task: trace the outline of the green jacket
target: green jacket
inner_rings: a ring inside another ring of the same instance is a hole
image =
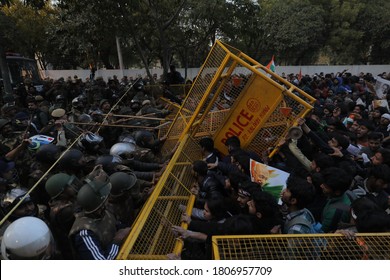
[[[342,196],[335,197],[328,199],[327,203],[324,208],[322,214],[322,228],[325,233],[334,232],[338,227],[339,222],[350,223],[350,210],[351,200],[345,192]]]

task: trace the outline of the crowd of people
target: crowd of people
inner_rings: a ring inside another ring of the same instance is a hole
[[[1,258],[9,259],[115,259],[140,209],[150,195],[174,152],[162,155],[161,148],[166,138],[158,133],[158,127],[171,113],[170,108],[145,88],[146,80],[111,77],[107,82],[99,77],[84,81],[76,77],[66,79],[47,81],[42,91],[38,92],[28,80],[11,94],[3,96],[0,123],[0,145],[1,231]],[[298,138],[286,136],[276,155],[270,158],[242,148],[238,137],[229,137],[226,142],[229,153],[225,156],[216,150],[211,136],[200,139],[199,145],[204,158],[194,162],[192,168],[196,183],[190,187],[196,199],[191,215],[183,214],[182,221],[188,223],[188,230],[176,225],[171,230],[185,240],[185,249],[181,256],[169,255],[172,259],[211,259],[211,239],[212,235],[245,234],[340,232],[352,238],[356,232],[390,232],[390,115],[387,101],[375,106],[376,94],[373,85],[375,77],[367,73],[356,76],[343,73],[299,77],[293,74],[284,77],[317,99],[314,108],[308,116],[297,121],[303,134]],[[291,173],[280,196],[282,204],[273,196],[262,189],[262,183],[251,181],[249,162],[250,158]],[[160,85],[162,94],[179,105],[185,97],[176,95],[168,89],[171,84],[182,84],[186,82],[173,67],[165,82]],[[386,93],[384,101],[390,98],[390,93]],[[389,79],[384,72],[382,78]]]

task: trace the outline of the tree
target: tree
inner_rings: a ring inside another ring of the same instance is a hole
[[[311,4],[309,0],[295,0],[291,1],[275,0],[262,1],[261,19],[263,27],[267,35],[265,41],[263,41],[262,47],[268,55],[275,55],[278,59],[279,63],[283,63],[287,65],[294,65],[308,63],[315,61],[323,45],[324,39],[323,35],[324,31],[324,15],[323,11],[319,6]]]
[[[22,37],[11,40],[16,49],[30,56],[39,55],[44,66],[49,62],[56,68],[85,68],[91,65],[115,69],[118,65],[115,41],[116,37],[121,38],[123,59],[127,67],[142,66],[148,71],[152,66],[163,66],[165,75],[171,62],[180,67],[199,67],[207,55],[210,48],[217,38],[240,50],[261,62],[268,62],[271,56],[276,55],[278,64],[310,64],[316,61],[319,53],[325,53],[333,63],[366,63],[370,62],[385,63],[389,61],[390,29],[388,22],[389,14],[389,2],[385,0],[377,0],[366,4],[363,0],[293,0],[289,1],[277,0],[149,0],[101,0],[97,1],[77,0],[60,0],[55,7],[51,7],[50,1],[44,0],[17,1],[1,1],[1,5],[11,5],[3,9],[14,21]]]
[[[145,50],[149,50],[150,53],[152,49],[157,50],[157,55],[159,58],[164,70],[164,76],[168,72],[169,66],[172,60],[173,54],[172,44],[174,41],[172,35],[176,33],[169,32],[173,30],[180,32],[180,30],[176,28],[179,20],[179,16],[186,4],[188,0],[164,0],[162,1],[140,1],[139,9],[141,18],[133,13],[134,23],[132,26],[132,38],[149,76],[151,76],[149,72],[149,65],[145,55]]]
[[[258,3],[250,0],[235,0],[235,1],[226,1],[225,17],[220,28],[220,35],[222,40],[231,45],[239,49],[250,56],[255,59],[259,59],[262,53],[262,48],[264,45],[266,31],[262,24],[260,15],[261,7]]]
[[[48,44],[46,33],[48,26],[54,25],[54,11],[50,3],[48,3],[40,9],[27,5],[23,5],[22,1],[16,1],[13,5],[3,8],[5,15],[13,20],[13,28],[17,30],[19,35],[11,39],[13,49],[19,53],[21,53],[25,56],[33,58],[37,56],[41,63],[41,67],[44,68],[45,55],[47,51],[47,42]]]
[[[329,33],[327,39],[325,50],[329,57],[332,64],[351,64],[360,62],[359,47],[362,41],[364,35],[364,31],[357,27],[357,23],[359,20],[359,16],[366,6],[361,0],[332,0],[327,4],[331,6],[328,14],[330,22],[328,27]],[[371,5],[370,1],[369,5]]]
[[[13,26],[15,26],[11,19],[9,18],[0,10],[0,26],[3,28],[0,28],[0,65],[1,75],[5,93],[12,93],[12,89],[9,72],[6,60],[6,51],[12,44],[12,40],[9,39],[12,38],[11,34],[15,34],[17,33]]]
[[[199,67],[203,62],[209,51],[211,46],[215,41],[221,25],[226,18],[226,1],[222,0],[217,0],[213,1],[188,1],[188,5],[186,7],[180,14],[178,24],[169,31],[174,33],[172,35],[171,45],[173,50],[174,57],[181,62],[182,67]]]
[[[58,2],[58,24],[50,28],[48,32],[49,39],[52,46],[57,46],[57,52],[53,53],[51,57],[55,67],[75,68],[80,66],[85,68],[90,64],[97,65],[98,61],[102,61],[103,65],[108,68],[113,68],[110,59],[111,52],[115,47],[115,38],[117,31],[117,27],[119,23],[116,3],[108,0],[95,1],[77,0],[64,0]]]
[[[359,15],[356,25],[357,25],[357,29],[362,30],[364,33],[360,43],[357,47],[359,48],[360,61],[364,63],[383,64],[389,63],[390,59],[390,2],[385,0],[375,0],[377,1],[372,1],[366,4],[364,8]]]
[[[39,9],[37,10],[44,8],[47,2],[50,2],[47,0],[24,0],[23,3],[25,6],[29,6],[35,9]]]
[[[0,7],[3,6],[10,6],[11,5],[13,1],[11,0],[1,0],[0,3]]]

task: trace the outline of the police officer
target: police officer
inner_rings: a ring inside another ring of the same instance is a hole
[[[57,172],[57,166],[51,169],[51,171],[42,179],[43,175],[49,170],[59,157],[61,152],[60,147],[50,143],[51,144],[41,145],[35,154],[35,158],[29,166],[29,173],[27,177],[28,181],[27,186],[30,188],[34,186],[38,181],[40,181],[39,185],[36,187],[34,192],[32,192],[32,195],[39,204],[48,205],[50,198],[45,189],[45,184],[47,179],[51,176]]]
[[[1,225],[0,230],[0,236],[2,236],[9,225],[14,221],[22,217],[29,216],[33,216],[37,217],[39,213],[38,208],[36,204],[28,194],[27,196],[27,190],[20,188],[13,188],[7,192],[4,196],[1,201],[1,211],[2,216],[7,216],[10,212],[10,214],[6,221]],[[14,210],[12,209],[22,200],[21,204]]]
[[[108,200],[107,209],[111,211],[115,216],[117,220],[118,227],[130,227],[134,221],[136,216],[136,208],[138,208],[137,204],[140,200],[140,186],[136,176],[130,172],[127,173],[123,172],[115,172],[110,177],[110,181],[112,186]]]
[[[0,141],[1,147],[0,152],[4,155],[12,150],[22,143],[23,139],[23,136],[21,132],[15,132],[13,129],[11,121],[8,119],[0,119]]]
[[[77,202],[82,207],[83,211],[77,214],[76,218],[69,235],[75,254],[75,259],[92,260],[112,260],[118,255],[119,247],[129,232],[130,228],[121,229],[117,231],[116,224],[116,220],[112,213],[106,210],[105,206],[111,189],[111,184],[106,173],[99,166],[95,171],[95,177],[92,179],[86,179],[87,183],[81,188],[77,196]]]
[[[50,209],[50,223],[54,237],[56,241],[58,248],[62,255],[62,259],[71,259],[73,258],[70,241],[68,238],[69,233],[75,220],[75,213],[79,212],[79,208],[76,202],[77,198],[77,193],[81,186],[81,182],[74,176],[63,173],[57,173],[52,176],[46,181],[45,188],[50,197],[49,205]]]
[[[84,155],[80,150],[76,149],[71,149],[65,152],[65,153],[60,160],[58,164],[59,170],[60,170],[70,175],[74,175],[79,178],[82,178],[85,174],[89,173],[85,170],[87,163]]]

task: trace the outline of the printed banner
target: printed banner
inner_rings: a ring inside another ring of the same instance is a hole
[[[386,94],[390,93],[390,81],[377,76],[375,85],[376,95],[377,95],[379,99],[386,99]]]
[[[389,111],[389,106],[387,100],[385,99],[381,99],[377,100],[373,100],[372,103],[372,108],[375,109],[379,107],[384,107],[388,109]]]
[[[280,195],[281,191],[286,187],[286,182],[290,174],[286,172],[281,170],[256,161],[250,158],[250,166],[251,180],[258,183],[262,185],[263,190],[268,192],[272,194],[276,199],[279,199],[279,204],[281,204]]]

